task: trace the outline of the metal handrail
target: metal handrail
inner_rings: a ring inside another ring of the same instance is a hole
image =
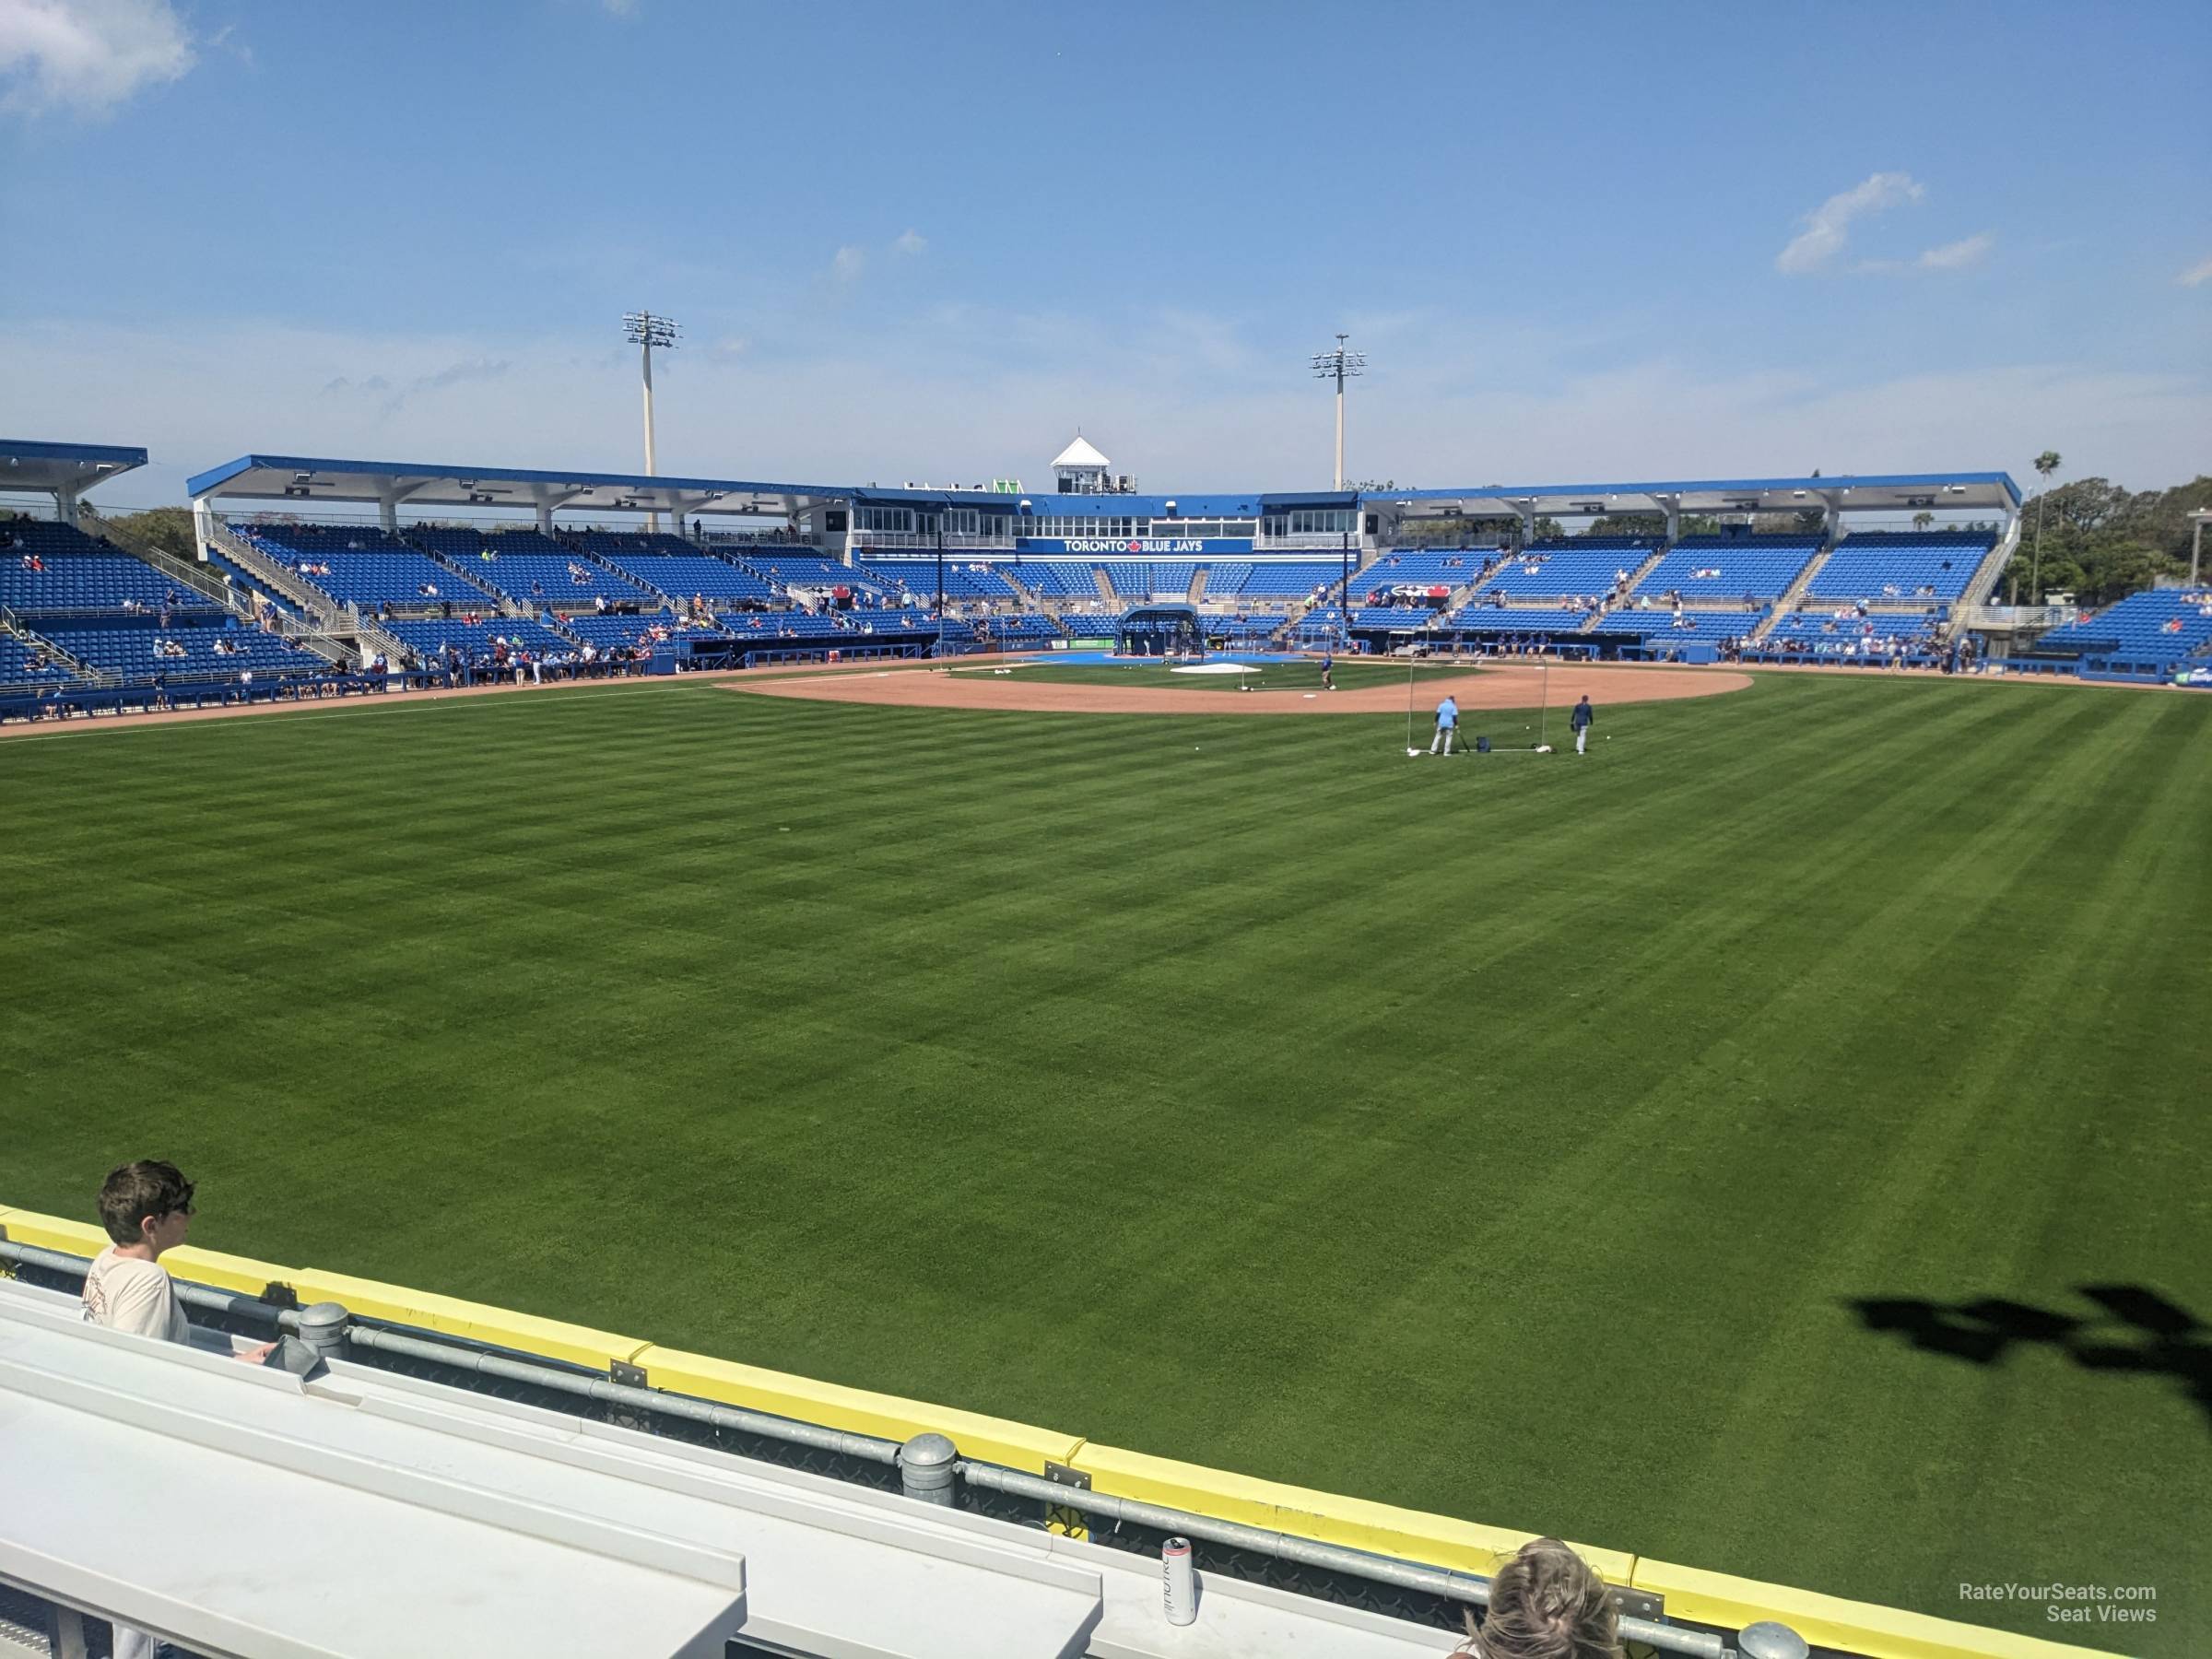
[[[568,1394],[638,1413],[657,1415],[900,1469],[906,1495],[950,1502],[942,1482],[943,1457],[956,1451],[939,1436],[924,1434],[904,1442],[846,1431],[669,1392],[477,1343],[429,1338],[350,1315],[340,1304],[324,1302],[303,1309],[182,1279],[171,1279],[176,1296],[189,1308],[265,1324],[327,1354],[343,1345]],[[993,1464],[955,1458],[950,1471],[971,1487],[1119,1524],[1194,1538],[1295,1564],[1487,1608],[1492,1593],[1488,1578],[1091,1490]],[[1732,1659],[1733,1650],[1722,1635],[1623,1614],[1618,1625],[1622,1639],[1688,1659]],[[0,1231],[0,1261],[82,1280],[90,1267],[87,1258],[7,1240]],[[912,1454],[917,1466],[909,1480],[903,1461]]]

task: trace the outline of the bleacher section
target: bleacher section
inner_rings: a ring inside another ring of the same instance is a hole
[[[891,584],[871,580],[866,572],[804,548],[762,547],[740,550],[737,555],[743,563],[776,585],[813,588],[846,588],[865,596],[888,594]],[[948,593],[951,566],[947,567]]]
[[[100,627],[52,626],[39,629],[39,637],[51,641],[96,673],[114,674],[126,680],[143,682],[160,676],[171,680],[232,677],[248,669],[257,676],[318,673],[329,668],[324,658],[256,630],[219,626],[161,628],[157,626],[120,622]]]
[[[771,585],[759,575],[720,558],[690,552],[676,554],[604,552],[598,556],[652,593],[680,605],[698,594],[710,601],[771,604],[777,596]]]
[[[878,634],[935,633],[936,621],[932,614],[912,607],[873,608],[855,608],[835,614],[848,629]]]
[[[1230,598],[1241,594],[1253,572],[1253,566],[1248,562],[1218,562],[1206,565],[1207,575],[1204,596],[1208,600]]]
[[[1197,567],[1194,561],[1162,561],[1122,560],[1106,562],[1105,568],[1112,586],[1117,594],[1128,600],[1186,600]]]
[[[1092,562],[1073,560],[1025,560],[1018,561],[1015,570],[1020,581],[1045,598],[1095,599],[1099,597]]]
[[[1640,594],[1679,594],[1688,608],[1704,601],[1776,600],[1790,588],[1819,549],[1821,540],[1816,535],[1725,537],[1702,535],[1684,537],[1631,590]]]
[[[1482,571],[1485,559],[1497,557],[1497,549],[1394,550],[1382,553],[1374,563],[1353,573],[1348,598],[1355,603],[1364,603],[1373,594],[1400,588],[1441,589],[1448,593],[1477,580]]]
[[[531,530],[492,534],[468,529],[418,527],[407,537],[424,548],[469,571],[477,582],[535,609],[592,610],[602,595],[610,603],[643,603],[653,597],[642,588],[586,558],[562,543]]]
[[[1447,629],[1486,639],[1518,637],[1562,638],[1579,633],[1591,613],[1562,607],[1504,607],[1477,601],[1464,606],[1448,620]]]
[[[1761,644],[1766,653],[1831,657],[1873,655],[1877,646],[1886,656],[1889,641],[1900,641],[1908,656],[1925,657],[1936,653],[1942,621],[1931,611],[1912,613],[1868,613],[1804,608],[1776,622]],[[1873,646],[1862,646],[1863,640],[1873,641]]]
[[[2109,608],[2046,633],[2037,642],[2033,653],[2167,666],[2212,647],[2212,589],[2168,589],[2136,594]]]
[[[1270,563],[1254,560],[1250,567],[1250,575],[1237,593],[1246,598],[1265,597],[1303,601],[1337,586],[1344,575],[1341,560],[1294,560]],[[1209,579],[1209,593],[1214,589]]]
[[[1600,635],[1641,637],[1648,648],[1659,648],[1693,641],[1710,643],[1724,640],[1747,638],[1767,618],[1771,606],[1748,609],[1739,606],[1729,609],[1703,610],[1686,607],[1677,618],[1669,608],[1640,609],[1627,606],[1606,614],[1592,631]]]
[[[1232,644],[1252,644],[1270,640],[1288,622],[1285,614],[1208,615],[1202,618],[1202,629],[1209,639],[1218,639]]]
[[[1632,575],[1655,549],[1658,543],[1646,539],[1608,536],[1532,542],[1519,554],[1510,556],[1478,591],[1528,598],[1597,597],[1616,587],[1622,573]]]
[[[45,521],[0,522],[0,605],[31,618],[43,615],[121,612],[125,603],[159,613],[166,601],[173,613],[219,610],[214,601],[156,571],[142,561],[70,526]]]
[[[1003,576],[989,566],[979,562],[958,563],[948,558],[944,564],[944,591],[948,601],[1011,601],[1017,596]],[[936,594],[937,566],[933,560],[862,561],[860,574],[886,594],[902,590],[931,602]],[[1084,595],[1096,594],[1086,567]],[[1032,568],[1022,567],[1025,581]]]
[[[573,642],[537,622],[523,618],[494,616],[471,625],[457,618],[451,619],[397,620],[382,624],[384,629],[425,659],[440,653],[449,643],[471,659],[490,656],[495,638],[519,643],[522,649],[535,655],[559,654],[575,650]]]
[[[0,686],[40,686],[68,681],[72,677],[67,668],[54,662],[42,651],[11,636],[0,635]]]
[[[1917,599],[1957,600],[1995,544],[1994,533],[1869,532],[1852,535],[1838,544],[1807,586],[1808,596],[1831,599],[1862,599],[1873,603]]]
[[[335,601],[371,609],[382,605],[418,611],[450,602],[457,607],[493,608],[492,594],[410,544],[373,528],[233,524],[232,531],[271,559]]]

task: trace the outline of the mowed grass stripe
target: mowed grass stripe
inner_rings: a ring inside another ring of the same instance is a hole
[[[1781,675],[1722,700],[1603,710],[1592,757],[1406,759],[1403,714],[1300,721],[982,713],[771,701],[699,686],[557,693],[0,747],[1,962],[16,987],[0,1055],[8,1199],[81,1213],[87,1183],[118,1156],[163,1149],[203,1177],[207,1243],[445,1288],[827,1377],[1057,1424],[1123,1444],[1958,1616],[1957,1582],[2046,1571],[2063,1528],[2065,1575],[2192,1587],[2212,1577],[2187,1519],[2212,1501],[2203,1418],[2173,1377],[2090,1372],[2043,1348],[1978,1369],[1861,1329],[1851,1298],[1999,1296],[2080,1313],[2077,1284],[2142,1283],[2204,1314],[2206,1153],[2195,1124],[2206,1041],[2171,1009],[2204,1006],[2206,704],[2185,699]],[[1470,716],[1501,743],[1535,740],[1531,710]]]

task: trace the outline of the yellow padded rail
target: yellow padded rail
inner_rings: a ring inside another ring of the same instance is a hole
[[[604,1370],[615,1361],[636,1363],[635,1357],[650,1345],[639,1339],[457,1299],[347,1276],[304,1269],[295,1271],[289,1281],[303,1305],[329,1300],[343,1304],[350,1312],[374,1319],[414,1324],[443,1333]]]
[[[1814,1645],[1839,1648],[1877,1659],[2114,1659],[2102,1652],[1767,1583],[1646,1559],[1638,1563],[1633,1585],[1664,1595],[1668,1616],[1735,1628],[1765,1618],[1783,1622]]]
[[[1093,1490],[1349,1547],[1486,1576],[1494,1573],[1501,1560],[1536,1535],[1492,1527],[1353,1498],[1339,1496],[1088,1442],[1076,1456],[1073,1466],[1091,1476]],[[1630,1583],[1637,1559],[1630,1554],[1577,1544],[1575,1547],[1609,1583]]]
[[[1484,1576],[1534,1535],[1276,1483],[1086,1441],[1082,1437],[651,1345],[629,1337],[371,1280],[274,1265],[185,1245],[163,1257],[180,1277],[254,1295],[272,1283],[289,1284],[303,1303],[335,1300],[354,1312],[602,1369],[617,1359],[642,1367],[651,1385],[814,1424],[900,1441],[931,1430],[951,1437],[962,1454],[1037,1474],[1053,1462],[1089,1474],[1095,1491]],[[1668,1616],[1735,1628],[1762,1619],[1779,1619],[1813,1642],[1886,1659],[2115,1659],[2108,1653],[1575,1544],[1606,1581],[1664,1595]],[[92,1225],[0,1206],[0,1226],[18,1242],[84,1256],[96,1255],[109,1241]]]
[[[902,1441],[917,1434],[935,1431],[949,1437],[963,1455],[1041,1475],[1047,1462],[1068,1464],[1084,1442],[1080,1437],[972,1413],[817,1381],[719,1359],[655,1347],[632,1360],[645,1370],[650,1385],[843,1430]]]
[[[295,1269],[187,1245],[164,1253],[164,1262],[177,1277],[258,1297],[269,1284],[289,1282]],[[96,1256],[112,1242],[100,1227],[14,1209],[0,1210],[0,1223],[14,1241],[77,1255]]]

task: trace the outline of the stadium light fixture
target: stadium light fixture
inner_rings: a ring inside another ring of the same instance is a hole
[[[652,355],[654,349],[675,349],[681,325],[668,318],[644,311],[625,314],[623,321],[627,341],[641,347],[644,437],[644,470],[647,477],[656,476]],[[659,532],[659,512],[653,512],[647,514],[648,532]],[[681,524],[679,515],[677,528],[680,535]]]
[[[1335,440],[1334,489],[1341,491],[1344,486],[1345,380],[1363,375],[1366,366],[1365,353],[1347,349],[1347,334],[1338,333],[1335,336],[1338,345],[1332,350],[1314,355],[1310,359],[1312,376],[1326,381],[1333,380],[1335,387]]]

